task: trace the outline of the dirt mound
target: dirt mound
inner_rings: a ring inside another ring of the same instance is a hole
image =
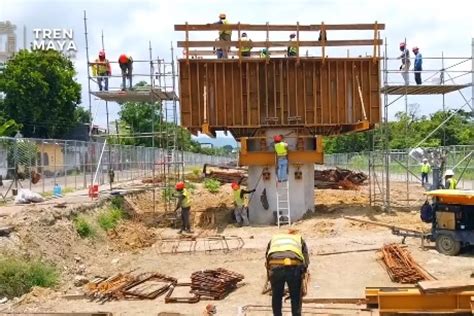
[[[114,242],[114,248],[119,251],[129,251],[149,247],[155,243],[158,238],[157,234],[154,230],[147,227],[142,223],[138,222],[130,221],[125,221],[116,228],[112,230],[107,233],[109,239]]]

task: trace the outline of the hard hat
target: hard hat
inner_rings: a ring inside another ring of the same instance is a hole
[[[185,183],[181,181],[179,182],[177,182],[175,186],[176,190],[183,190],[185,186]]]
[[[225,13],[221,13],[219,16],[220,19],[225,19],[226,18],[226,14]]]
[[[98,55],[100,58],[105,58],[105,51],[103,50],[101,50]]]
[[[128,62],[129,60],[128,56],[125,54],[121,54],[119,58],[119,63],[120,63],[124,64]]]
[[[406,46],[406,43],[405,42],[401,42],[400,44],[400,48],[401,48]]]
[[[448,169],[447,171],[446,169],[445,176],[454,176],[454,171],[452,169]]]
[[[238,190],[240,186],[239,185],[237,182],[232,182],[231,187],[233,190]]]
[[[419,50],[420,49],[416,46],[412,48],[413,53],[414,52]]]
[[[297,36],[295,35],[297,34],[293,33],[291,35],[290,33],[290,38],[293,38]]]
[[[247,37],[247,33],[243,32],[241,36],[243,37]]]
[[[216,306],[212,304],[208,304],[206,307],[206,312],[210,314],[216,314],[217,310],[216,312]]]
[[[426,162],[429,160],[427,158],[422,158],[424,159],[421,161]]]
[[[275,135],[273,138],[275,142],[280,142],[282,140],[282,136],[280,135]]]

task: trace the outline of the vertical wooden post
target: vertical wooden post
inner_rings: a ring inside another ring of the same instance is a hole
[[[186,60],[187,64],[189,64],[189,37],[188,22],[185,22],[186,29],[185,32],[185,42]]]
[[[372,60],[374,64],[375,63],[377,59],[377,46],[378,30],[378,26],[377,21],[375,21],[374,28],[374,39],[373,52],[373,56]]]
[[[238,23],[238,53],[239,63],[240,65],[242,60],[241,55],[241,25],[239,21]]]
[[[297,58],[296,65],[299,65],[300,60],[299,47],[299,22],[297,22],[297,31],[296,35],[297,39],[296,43],[297,47]]]
[[[269,62],[269,53],[270,55],[269,50],[269,22],[266,22],[266,28],[267,26],[266,33],[266,46],[265,46],[267,50],[266,59],[266,64],[270,63]]]
[[[322,56],[322,62],[324,66],[325,60],[325,56],[326,56],[325,52],[326,36],[324,36],[321,38]],[[320,33],[322,34],[326,34],[324,23],[325,22],[321,22],[321,26]]]

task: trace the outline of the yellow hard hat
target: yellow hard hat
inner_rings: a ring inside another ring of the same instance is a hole
[[[219,16],[220,19],[225,19],[226,18],[226,14],[225,13],[221,13]]]

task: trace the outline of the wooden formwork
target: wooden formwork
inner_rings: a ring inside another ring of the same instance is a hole
[[[380,60],[371,57],[349,58],[302,58],[277,58],[263,59],[255,58],[229,59],[183,59],[179,61],[180,65],[180,96],[182,125],[188,128],[195,133],[199,131],[214,134],[216,130],[228,130],[237,138],[254,135],[258,129],[271,127],[278,128],[304,128],[314,135],[334,135],[373,128],[380,120],[381,115],[380,88]]]

